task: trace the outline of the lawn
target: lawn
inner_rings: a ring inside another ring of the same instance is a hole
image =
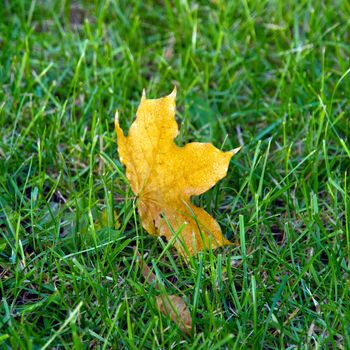
[[[0,349],[350,349],[350,103],[350,40],[349,1],[220,0],[204,1],[171,0],[153,1],[118,1],[3,0],[0,9]],[[124,175],[125,169],[119,162],[113,116],[118,108],[122,127],[127,130],[134,118],[144,88],[149,99],[168,95],[176,85],[178,91],[176,117],[181,131],[175,142],[179,145],[194,141],[209,142],[226,151],[242,145],[240,153],[232,158],[227,176],[208,192],[192,200],[216,218],[225,236],[233,245],[201,253],[186,261],[163,239],[150,236],[142,227],[137,211],[137,202]],[[178,295],[185,300],[193,319],[192,331],[187,335],[158,310],[156,302],[159,288],[167,293]],[[151,285],[143,278],[137,250],[157,278]]]

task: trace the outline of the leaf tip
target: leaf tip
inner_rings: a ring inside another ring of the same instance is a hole
[[[176,98],[177,90],[176,86],[175,85],[172,91],[168,96],[168,97],[176,99],[174,98]]]
[[[144,88],[142,91],[141,101],[148,99],[146,97],[146,91]]]
[[[120,131],[119,120],[119,112],[120,111],[116,110],[115,117],[114,122],[115,120],[115,129],[118,135],[118,131]]]
[[[232,155],[233,156],[238,153],[241,149],[243,147],[239,146],[241,147],[238,147],[229,151]]]
[[[119,114],[118,110],[116,110],[115,117],[115,130],[118,138],[120,138],[124,136],[124,134],[119,124]]]
[[[119,114],[118,110],[116,110],[115,117],[115,124],[116,126],[119,125]]]

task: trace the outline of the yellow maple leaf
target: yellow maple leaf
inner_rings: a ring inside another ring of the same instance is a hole
[[[129,181],[133,192],[137,197],[138,209],[142,224],[145,230],[152,235],[159,236],[164,236],[169,240],[174,239],[174,245],[183,256],[192,255],[205,248],[214,248],[231,243],[223,237],[219,224],[207,212],[191,203],[190,197],[202,194],[215,185],[217,181],[226,176],[227,170],[231,157],[238,152],[239,148],[226,152],[222,152],[209,143],[189,143],[182,147],[175,145],[174,140],[178,133],[178,127],[175,117],[175,107],[176,87],[169,96],[157,99],[147,99],[144,92],[136,114],[136,119],[130,127],[127,137],[119,126],[118,115],[116,112],[115,125],[118,141],[118,150],[120,159],[126,168],[126,175]]]

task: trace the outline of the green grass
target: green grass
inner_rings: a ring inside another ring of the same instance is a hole
[[[219,1],[78,1],[3,1],[0,10],[0,349],[123,349],[261,349],[350,349],[350,191],[349,54],[350,6],[347,1]],[[181,131],[177,141],[181,145],[194,140],[212,143],[226,151],[244,143],[241,153],[232,160],[227,177],[206,194],[193,200],[217,218],[226,237],[237,244],[217,251],[200,254],[186,264],[166,242],[151,237],[142,229],[133,196],[118,158],[113,122],[115,110],[119,110],[123,127],[131,126],[143,87],[152,98],[170,93],[174,85],[178,87],[177,116]],[[157,310],[155,299],[159,290],[143,280],[133,246],[146,256],[145,261],[169,293],[185,298],[194,320],[193,334],[185,335]],[[103,213],[107,213],[108,221],[101,225]],[[118,214],[118,223],[113,218],[114,209]]]

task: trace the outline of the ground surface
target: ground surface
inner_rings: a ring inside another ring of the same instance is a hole
[[[160,349],[264,348],[269,349],[350,348],[349,272],[350,240],[350,137],[349,114],[350,79],[348,75],[350,48],[349,2],[289,1],[205,1],[197,3],[185,1],[61,1],[11,1],[0,5],[0,347],[6,349],[84,349]],[[177,116],[181,131],[178,145],[194,140],[213,143],[226,151],[243,143],[242,152],[232,160],[228,176],[208,193],[194,200],[216,217],[225,235],[236,245],[211,253],[200,254],[186,265],[171,248],[164,251],[165,243],[142,231],[132,194],[122,175],[124,171],[118,160],[113,121],[115,110],[119,109],[123,127],[131,125],[143,87],[152,98],[170,93],[174,85],[178,87]],[[190,336],[183,335],[175,325],[159,313],[155,303],[156,287],[144,283],[132,246],[137,247],[168,292],[182,296],[189,306],[195,325]],[[113,210],[119,218],[113,221]]]

